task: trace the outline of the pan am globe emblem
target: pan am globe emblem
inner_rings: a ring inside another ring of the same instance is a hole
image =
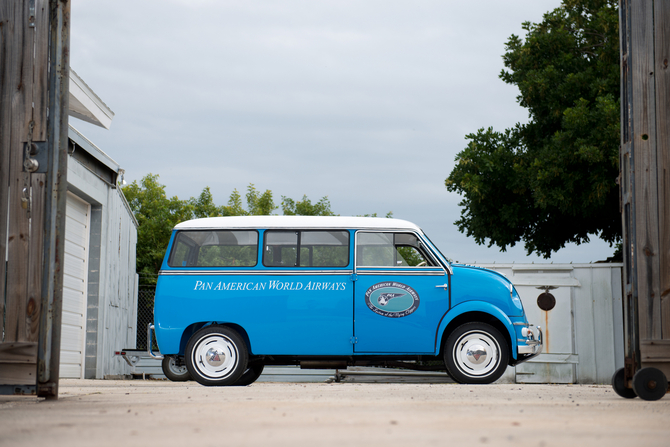
[[[382,282],[373,285],[365,292],[365,302],[369,309],[379,315],[392,318],[398,318],[407,316],[415,312],[420,303],[419,296],[415,290],[406,284],[395,282]]]

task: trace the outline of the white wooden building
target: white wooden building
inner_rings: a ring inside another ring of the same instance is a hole
[[[108,375],[125,374],[127,368],[113,353],[121,347],[133,347],[136,339],[137,287],[135,264],[137,233],[137,223],[118,185],[118,179],[124,172],[114,160],[70,125],[69,131],[68,186],[66,218],[65,254],[60,378],[103,378]],[[114,114],[72,70],[70,84],[70,115],[108,129]]]

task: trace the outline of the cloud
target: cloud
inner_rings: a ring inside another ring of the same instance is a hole
[[[249,183],[296,199],[306,194],[313,200],[328,195],[337,214],[385,213],[389,211],[422,226],[449,257],[465,260],[527,261],[522,249],[500,254],[496,248],[480,247],[457,231],[453,223],[458,218],[460,197],[446,191],[444,185],[457,153],[465,147],[464,135],[490,125],[500,130],[527,119],[527,112],[515,103],[517,90],[498,79],[506,40],[512,34],[522,34],[522,21],[540,21],[543,13],[560,5],[559,0],[477,1],[237,1],[113,1],[79,0],[72,5],[71,65],[117,114],[109,132],[73,120],[73,124],[121,164],[128,180],[138,179],[150,172],[159,174],[169,194],[185,198],[197,195],[209,185],[218,204],[226,203],[232,189],[244,190]],[[594,245],[592,251],[575,251],[575,261],[593,261],[608,256],[612,250]]]

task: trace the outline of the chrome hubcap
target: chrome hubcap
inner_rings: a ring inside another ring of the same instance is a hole
[[[495,371],[500,362],[500,347],[494,338],[485,332],[477,331],[469,331],[462,335],[454,346],[452,354],[454,360],[460,371],[467,376],[477,378],[484,377]]]
[[[211,379],[223,379],[234,372],[239,362],[239,353],[237,347],[233,341],[223,334],[212,333],[199,340],[193,348],[191,360],[193,365],[200,376]]]
[[[475,364],[481,364],[486,362],[487,356],[487,352],[484,346],[480,345],[481,344],[476,344],[467,349],[466,354],[467,359],[470,363]]]
[[[215,348],[210,348],[205,355],[205,359],[210,366],[215,367],[221,366],[225,361],[226,356],[224,352],[221,352]]]

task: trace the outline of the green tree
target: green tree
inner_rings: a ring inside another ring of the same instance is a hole
[[[196,198],[191,197],[187,202],[189,208],[188,211],[192,214],[192,218],[197,218],[214,217],[222,215],[221,207],[217,207],[214,203],[210,189],[207,185],[203,190],[200,195]]]
[[[261,194],[252,183],[247,188],[246,200],[247,202],[247,209],[244,209],[240,193],[235,188],[232,192],[227,205],[220,208],[220,216],[236,216],[259,215],[271,215],[273,211],[277,209],[273,199],[272,191],[268,190]]]
[[[197,218],[224,216],[270,215],[277,209],[273,199],[273,194],[270,189],[260,193],[252,183],[247,187],[246,200],[246,209],[243,204],[241,195],[237,189],[233,190],[226,206],[216,206],[210,187],[205,187],[199,196],[182,201],[177,197],[167,198],[164,185],[160,184],[158,175],[148,174],[139,183],[135,181],[121,189],[124,194],[138,223],[137,260],[137,271],[143,278],[143,282],[149,284],[155,283],[155,276],[159,272],[170,238],[173,227],[180,222]],[[284,214],[295,215],[334,215],[326,196],[313,205],[306,195],[298,202],[283,196],[282,203]],[[207,256],[216,256],[215,252]]]
[[[148,174],[140,182],[134,181],[121,189],[138,223],[137,260],[137,271],[142,277],[143,284],[155,284],[174,226],[183,221],[197,218],[226,216],[270,215],[278,208],[274,203],[272,190],[267,190],[261,194],[252,183],[247,188],[245,209],[241,195],[237,189],[233,190],[226,205],[216,206],[210,187],[205,187],[198,197],[192,197],[187,200],[181,200],[177,197],[167,198],[164,185],[160,184],[158,175]],[[331,205],[326,196],[313,205],[306,195],[299,202],[282,195],[282,210],[285,215],[313,215],[332,216]],[[242,252],[223,252],[217,247],[211,247],[208,252],[203,252],[203,265],[220,265],[220,258],[229,257],[238,260],[243,266],[250,259],[255,259],[250,248],[244,247]],[[386,217],[392,217],[390,212]]]
[[[503,58],[505,67],[499,76],[504,82],[518,86],[520,93],[516,101],[529,111],[529,122],[500,132],[483,128],[466,136],[469,145],[456,156],[456,165],[445,182],[447,189],[463,195],[460,219],[456,223],[460,231],[472,236],[478,244],[496,245],[503,250],[524,240],[526,251],[548,257],[569,242],[585,243],[593,234],[612,244],[621,239],[621,222],[618,203],[619,88],[618,7],[616,0],[565,0],[559,8],[545,14],[540,24],[524,23],[525,41],[514,35],[509,38]]]
[[[320,199],[317,203],[313,204],[309,198],[304,194],[302,200],[297,202],[283,195],[281,204],[283,215],[290,215],[315,216],[332,216],[336,215],[332,211],[330,202],[327,196]]]
[[[186,202],[180,200],[176,197],[168,198],[165,192],[165,186],[158,182],[159,175],[148,174],[140,182],[134,181],[121,189],[138,223],[137,244],[136,250],[137,254],[136,269],[140,275],[147,276],[155,275],[159,270],[174,226],[178,223],[191,218],[193,212]]]

